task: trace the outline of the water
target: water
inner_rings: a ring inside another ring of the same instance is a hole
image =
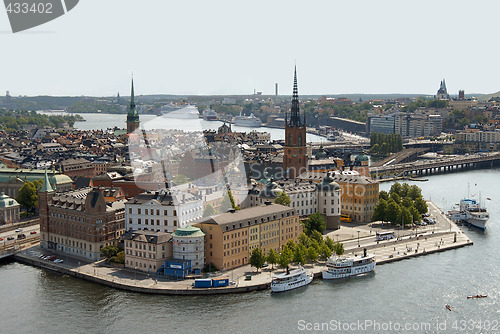
[[[187,131],[217,130],[223,123],[219,121],[208,121],[201,119],[176,119],[159,117],[152,115],[140,115],[141,126],[148,130],[155,129],[180,129]],[[126,114],[85,113],[80,115],[87,121],[83,122],[75,122],[74,127],[80,130],[92,130],[112,128],[116,127],[125,128],[126,122]],[[270,133],[272,140],[284,140],[284,129],[272,128],[265,127],[253,128],[244,127],[232,125],[232,130],[238,132],[249,132],[253,130]],[[312,134],[307,134],[307,142],[326,142],[326,138]],[[39,112],[43,114],[62,114],[56,112],[52,113],[44,112]]]
[[[429,176],[429,182],[413,182],[423,189],[424,197],[430,198],[440,206],[451,206],[467,195],[467,183],[470,183],[471,194],[480,190],[483,199],[490,198],[486,203],[491,216],[486,232],[464,229],[474,242],[472,246],[397,262],[377,267],[374,274],[332,282],[315,281],[306,288],[272,296],[269,291],[223,296],[196,296],[186,297],[146,295],[120,291],[13,262],[0,263],[0,333],[187,333],[280,333],[301,332],[298,326],[315,323],[346,324],[375,320],[380,326],[388,326],[391,321],[393,330],[375,330],[371,327],[358,331],[344,330],[336,332],[395,333],[461,333],[500,332],[467,328],[475,321],[494,321],[500,320],[500,262],[497,257],[500,252],[500,188],[498,184],[500,169]],[[408,324],[418,329],[408,331],[394,330],[395,323]],[[488,298],[467,300],[466,295],[487,294]],[[381,184],[381,190],[388,190],[391,184]],[[449,303],[453,310],[449,311],[443,307]],[[443,329],[438,331],[437,324]],[[427,331],[427,322],[431,327]]]

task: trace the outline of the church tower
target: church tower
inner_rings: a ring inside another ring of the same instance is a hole
[[[294,76],[294,81],[292,103],[290,118],[286,114],[285,123],[285,144],[283,162],[284,176],[290,179],[294,179],[295,178],[307,170],[306,136],[306,125],[305,112],[302,121],[300,117],[296,69],[295,67]]]
[[[131,97],[129,110],[127,116],[127,134],[133,133],[135,130],[139,128],[139,116],[136,107],[134,96],[134,85],[133,80],[132,78]]]

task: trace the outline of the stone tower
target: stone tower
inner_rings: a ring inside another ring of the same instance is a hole
[[[299,175],[307,170],[306,136],[306,126],[305,113],[301,121],[300,115],[298,95],[297,76],[295,67],[294,76],[294,80],[292,104],[289,120],[286,114],[285,125],[285,144],[283,162],[284,176],[290,179],[294,179]]]
[[[133,133],[135,130],[139,128],[139,116],[136,107],[134,96],[134,87],[133,78],[132,80],[131,93],[131,97],[129,110],[127,116],[127,134]]]

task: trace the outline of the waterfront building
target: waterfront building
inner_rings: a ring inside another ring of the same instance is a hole
[[[290,119],[286,115],[285,126],[285,143],[283,161],[283,170],[287,178],[292,179],[304,172],[307,168],[308,156],[306,146],[306,123],[305,112],[302,121],[300,115],[296,69],[295,67],[292,103],[290,115]]]
[[[123,236],[124,243],[125,263],[125,267],[147,272],[156,273],[161,267],[167,259],[172,257],[172,237],[170,233],[151,231],[127,231]]]
[[[177,229],[172,235],[173,259],[191,260],[191,270],[202,270],[206,264],[204,263],[205,257],[205,233],[202,232],[200,228],[190,225]]]
[[[127,134],[131,134],[132,133],[137,129],[138,129],[140,124],[139,121],[139,117],[135,102],[134,93],[134,85],[133,80],[132,78],[131,91],[131,96],[129,110],[127,116]]]
[[[31,182],[44,179],[44,170],[36,169],[6,168],[0,168],[0,191],[12,198],[16,198],[19,190],[27,180]],[[49,182],[52,188],[57,192],[64,192],[73,189],[73,182],[71,178],[56,171],[51,170],[47,173]]]
[[[127,201],[125,205],[126,209],[125,217],[127,230],[151,230],[171,233],[175,232],[178,228],[185,227],[190,223],[202,217],[203,213],[203,204],[201,196],[194,195],[188,192],[173,191],[169,189],[164,189],[156,191],[150,191],[142,193]]]
[[[8,196],[3,192],[1,192],[0,197],[0,225],[7,224],[11,224],[19,222],[20,218],[20,206],[18,202],[14,199],[13,199]]]
[[[279,253],[288,240],[298,241],[298,237],[302,232],[302,226],[299,221],[299,216],[293,208],[268,202],[264,205],[229,212],[202,219],[193,225],[200,228],[205,234],[205,263],[214,265],[218,269],[229,269],[248,264],[251,252],[254,248],[260,247],[266,255],[271,248]]]
[[[488,131],[468,129],[464,131],[460,131],[455,134],[455,142],[453,146],[457,152],[466,153],[473,152],[486,151],[498,151],[500,148],[500,131],[499,129]]]
[[[382,114],[378,115],[372,114],[367,115],[367,121],[366,123],[367,133],[399,134],[404,138],[410,138],[436,136],[440,136],[442,129],[443,118],[441,115],[428,110],[420,110],[413,113],[399,112],[388,114]]]
[[[101,258],[100,249],[108,245],[117,245],[119,239],[125,230],[124,212],[125,206],[125,200],[123,199],[106,202],[103,189],[89,187],[57,194],[51,186],[47,173],[45,173],[42,187],[38,193],[38,197],[40,217],[40,243],[42,248],[49,249],[62,254],[68,254],[88,260],[95,261]]]

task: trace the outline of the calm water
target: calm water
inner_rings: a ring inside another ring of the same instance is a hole
[[[148,130],[153,129],[181,129],[185,131],[199,131],[211,129],[216,130],[224,123],[217,121],[206,121],[202,119],[177,119],[158,117],[151,115],[140,115],[140,119],[143,127]],[[93,113],[81,114],[81,116],[87,121],[83,122],[75,122],[74,128],[82,130],[89,130],[113,128],[117,126],[121,128],[125,128],[126,122],[126,114],[113,114]],[[271,133],[271,140],[284,140],[284,130],[282,129],[264,127],[256,128],[241,127],[232,125],[232,130],[240,132],[249,132],[253,130]],[[307,142],[326,142],[326,138],[311,134],[307,134]],[[59,114],[57,113],[39,112],[45,114]]]
[[[357,331],[335,331],[340,332],[378,333],[391,332],[466,333],[497,332],[467,328],[469,321],[500,320],[500,262],[498,258],[500,251],[500,169],[433,176],[429,177],[430,181],[414,183],[423,189],[424,196],[433,200],[440,206],[451,206],[467,194],[467,182],[471,184],[471,194],[481,188],[482,199],[491,198],[487,203],[491,218],[486,232],[465,229],[474,242],[473,246],[398,262],[377,267],[375,274],[334,282],[315,281],[306,288],[278,295],[272,295],[267,291],[236,295],[192,297],[152,296],[119,291],[12,262],[0,264],[0,333],[216,333],[280,333],[299,332],[299,320],[308,323],[338,321],[345,323],[375,321],[381,326],[385,323],[407,323],[416,326],[430,322],[431,330],[395,331],[374,330],[370,327]],[[488,298],[467,301],[466,295],[487,294]],[[446,326],[446,330],[436,330],[436,323]],[[443,307],[449,303],[454,310],[450,312]],[[466,326],[463,331],[457,330],[453,325]],[[390,184],[382,184],[381,189],[389,189]]]

